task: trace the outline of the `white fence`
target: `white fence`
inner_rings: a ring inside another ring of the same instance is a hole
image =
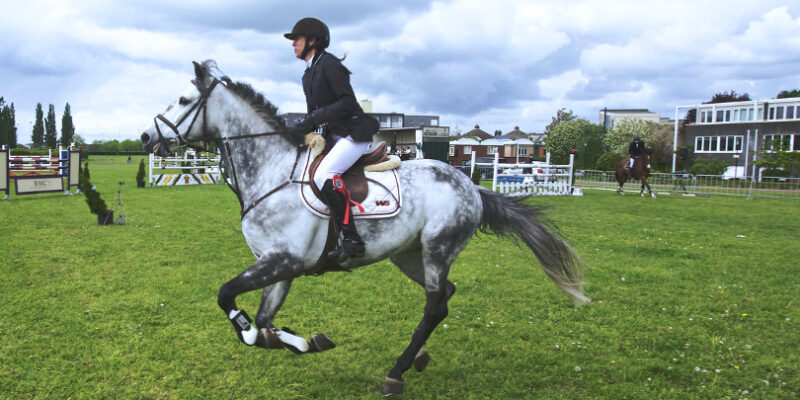
[[[499,162],[499,154],[496,153],[492,163],[476,163],[476,155],[473,151],[469,169],[469,177],[474,173],[474,169],[478,168],[482,178],[492,177],[492,190],[509,196],[535,196],[558,195],[572,195],[572,173],[574,162],[574,156],[570,154],[570,160],[569,164],[560,165],[550,164],[550,154],[548,153],[545,163],[540,162],[508,164]]]
[[[151,186],[195,185],[196,184],[216,184],[221,183],[220,154],[212,157],[198,157],[194,151],[188,151],[184,156],[162,157],[156,156],[151,153],[149,156],[149,176],[148,180]]]

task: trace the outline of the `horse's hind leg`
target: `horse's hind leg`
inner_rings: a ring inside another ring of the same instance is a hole
[[[426,303],[423,317],[412,335],[411,342],[397,360],[384,382],[381,391],[386,396],[402,393],[404,382],[401,376],[414,364],[418,370],[422,370],[427,363],[429,357],[422,347],[438,324],[444,320],[448,313],[447,302],[455,291],[455,287],[447,278],[450,266],[457,255],[464,247],[469,237],[464,237],[463,229],[455,238],[450,238],[456,246],[446,246],[444,241],[433,241],[433,246],[425,246],[436,249],[432,251],[424,248],[421,252],[413,251],[395,255],[391,259],[405,274],[425,288],[426,294]]]

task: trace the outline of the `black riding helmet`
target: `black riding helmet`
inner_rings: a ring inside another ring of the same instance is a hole
[[[289,40],[293,40],[300,36],[304,36],[308,39],[313,37],[317,41],[315,46],[320,49],[324,49],[328,47],[330,43],[330,36],[328,27],[321,21],[315,18],[308,17],[300,20],[295,24],[291,32],[283,35]]]
[[[634,136],[633,139],[633,141],[640,141],[640,138],[638,136]]]

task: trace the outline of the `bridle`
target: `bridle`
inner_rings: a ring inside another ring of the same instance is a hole
[[[210,138],[207,128],[207,101],[212,92],[220,82],[224,87],[226,84],[219,79],[215,77],[211,84],[205,89],[201,88],[196,79],[192,82],[201,94],[200,99],[194,103],[191,108],[174,124],[161,114],[154,117],[154,123],[158,136],[157,145],[164,145],[167,153],[171,153],[169,144],[177,141],[177,148],[188,147],[203,151],[208,151],[205,147]],[[273,131],[224,137],[216,140],[222,142],[223,146],[219,146],[223,151],[233,179],[233,186],[225,179],[226,183],[237,196],[242,207],[241,218],[263,200],[289,184],[299,182],[293,179],[302,151],[302,146],[298,146],[296,158],[288,179],[269,191],[247,206],[243,202],[240,193],[238,179],[232,157],[229,141],[238,139],[251,138],[272,135],[278,135],[290,133],[293,129],[282,129]],[[204,144],[203,148],[194,146],[184,138],[191,131],[202,112],[202,140]],[[175,141],[164,137],[159,126],[159,121],[171,129],[176,137]],[[193,115],[188,127],[182,135],[178,129],[188,118]]]
[[[201,88],[196,81],[193,81],[201,95],[200,99],[194,103],[188,111],[175,123],[168,120],[164,115],[159,113],[154,119],[154,123],[158,137],[157,144],[165,145],[167,153],[171,153],[169,144],[171,140],[165,138],[162,133],[160,128],[159,121],[171,129],[175,136],[178,144],[177,147],[195,147],[188,143],[183,136],[189,133],[202,112],[202,129],[204,148],[198,148],[198,150],[205,150],[205,144],[209,136],[207,130],[207,101],[211,93],[214,89],[221,81],[215,77],[210,86],[205,89]],[[193,115],[188,127],[182,136],[178,128],[192,113]]]

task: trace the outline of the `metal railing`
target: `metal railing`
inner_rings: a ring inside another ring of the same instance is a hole
[[[770,177],[762,176],[760,180],[744,179],[722,179],[722,176],[714,175],[696,175],[676,173],[651,173],[648,182],[654,192],[661,193],[684,194],[691,195],[706,194],[740,196],[800,199],[800,178]],[[575,186],[585,189],[615,190],[619,187],[615,177],[615,173],[611,171],[587,170],[576,171],[575,178]],[[630,180],[623,185],[625,190],[629,192],[639,192],[642,183],[638,180]]]

